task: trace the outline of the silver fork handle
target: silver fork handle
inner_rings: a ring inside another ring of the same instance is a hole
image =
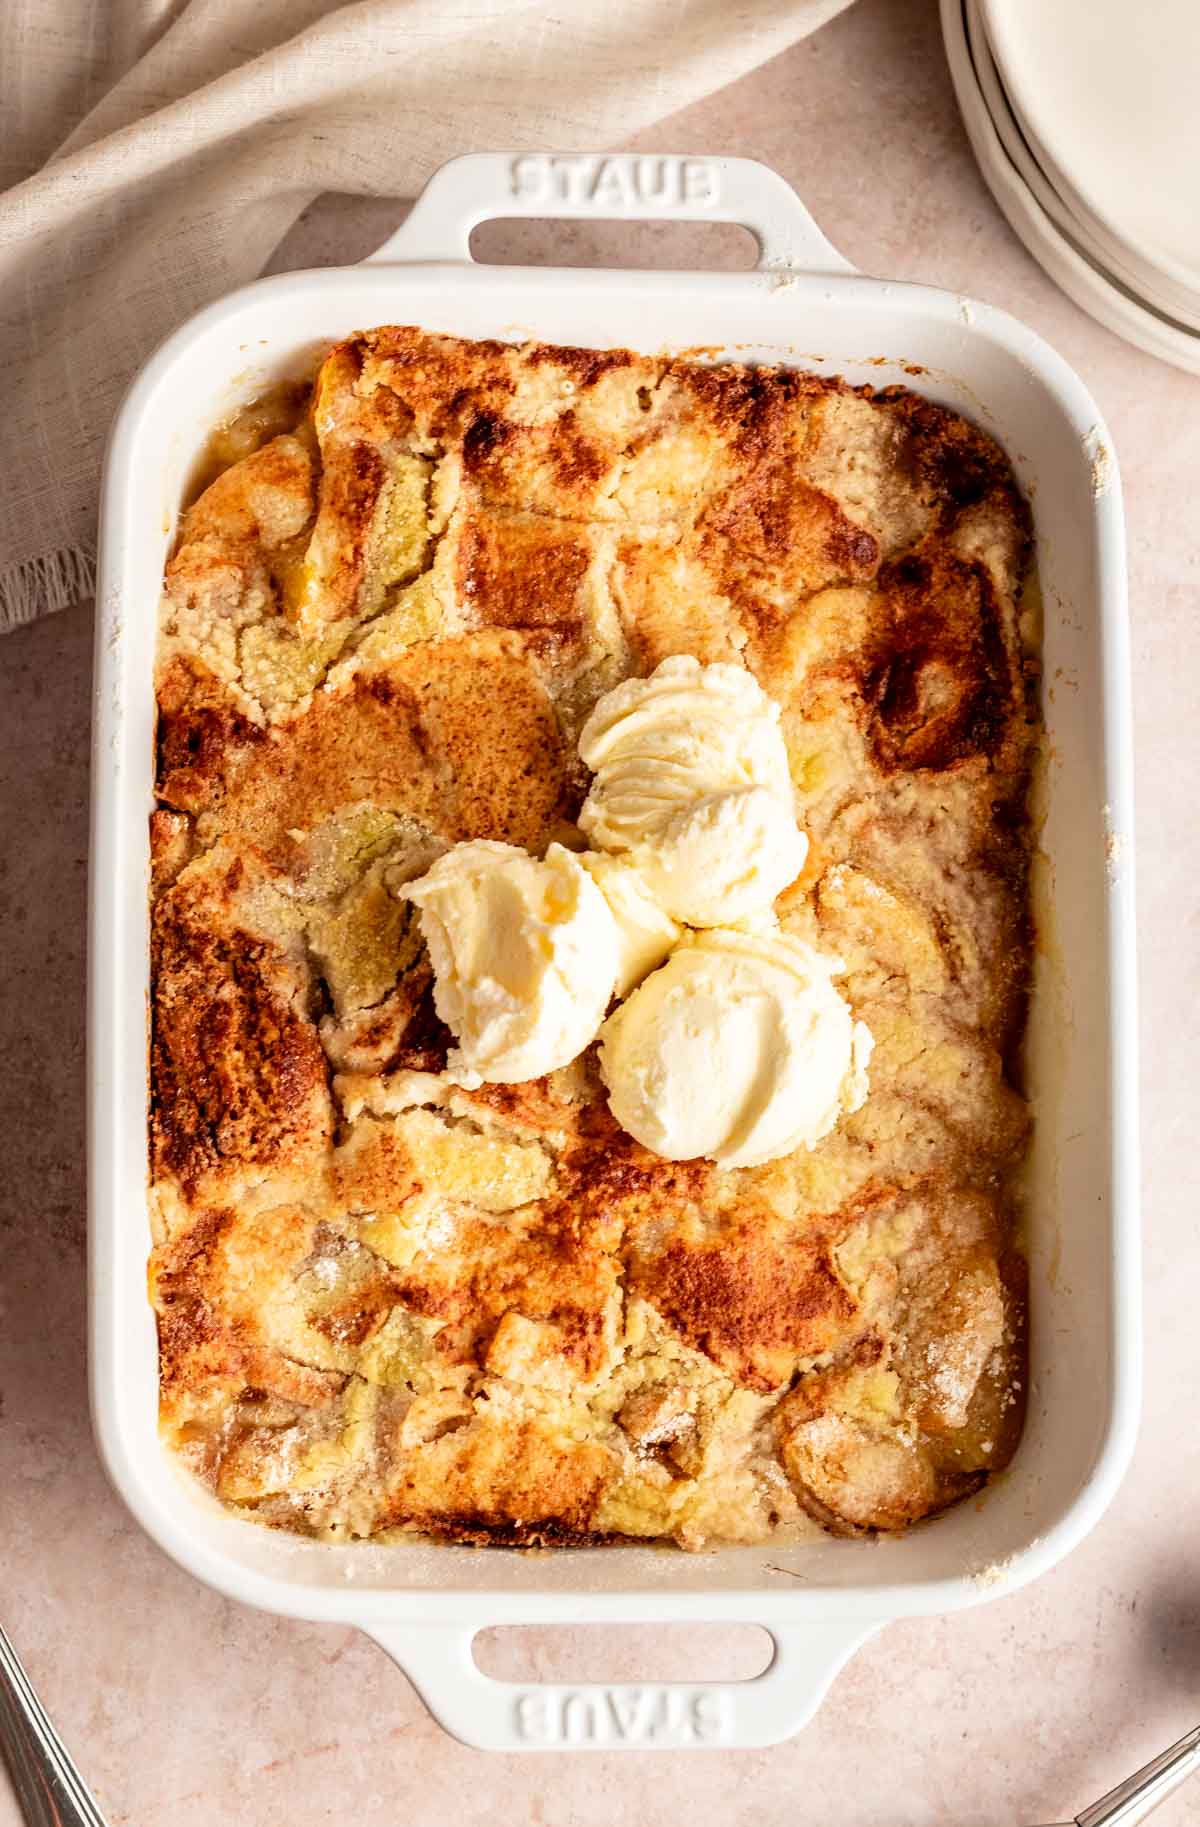
[[[5,1631],[0,1626],[0,1747],[28,1827],[105,1827],[105,1820],[46,1714]]]
[[[1077,1827],[1132,1827],[1133,1823],[1140,1822],[1189,1776],[1200,1768],[1200,1728],[1196,1728],[1110,1792],[1077,1817]]]

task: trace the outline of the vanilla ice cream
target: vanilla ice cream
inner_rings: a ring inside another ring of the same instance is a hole
[[[749,932],[707,931],[689,935],[614,1013],[601,1030],[600,1066],[616,1121],[649,1149],[669,1159],[711,1158],[726,1167],[754,1166],[815,1143],[865,1100],[872,1037],[833,986],[840,962],[777,930]]]
[[[704,666],[687,655],[666,658],[649,678],[627,680],[600,699],[580,734],[579,753],[595,774],[578,822],[594,846],[630,857],[668,914],[687,925],[708,926],[735,922],[767,908],[803,867],[808,842],[796,826],[793,791],[778,707],[744,668],[722,664]]]
[[[710,794],[673,812],[655,838],[638,846],[631,854],[645,882],[666,911],[689,926],[710,927],[734,924],[767,910],[803,868],[809,842],[797,826],[790,805],[769,789],[757,786]]]
[[[519,1082],[538,1077],[570,1063],[594,1039],[617,982],[620,944],[617,924],[603,893],[575,854],[554,843],[540,862],[521,849],[498,842],[479,840],[455,845],[420,878],[397,892],[416,905],[435,974],[434,1005],[459,1042],[448,1063],[448,1072],[467,1088],[483,1082]]]
[[[605,897],[616,924],[618,937],[618,970],[615,994],[623,998],[663,961],[682,934],[682,928],[657,899],[637,867],[625,859],[598,852],[584,852],[579,859]]]

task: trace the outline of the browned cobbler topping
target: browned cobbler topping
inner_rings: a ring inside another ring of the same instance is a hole
[[[1013,1454],[1022,1417],[1024,1280],[1012,1228],[1029,1121],[1017,1080],[1030,954],[1027,790],[1037,714],[1017,604],[1029,555],[1028,517],[1002,452],[966,421],[901,389],[875,393],[796,371],[455,339],[389,326],[334,348],[307,398],[258,410],[221,434],[167,570],[158,645],[158,804],[151,821],[154,959],[151,1134],[163,1432],[226,1503],[269,1524],[336,1540],[412,1530],[461,1541],[528,1545],[661,1537],[686,1545],[900,1529],[974,1491]],[[846,962],[840,989],[875,1038],[868,1100],[813,1149],[740,1171],[655,1157],[617,1128],[590,1053],[545,1080],[464,1090],[444,1076],[451,1037],[437,1015],[421,929],[397,891],[461,838],[579,845],[579,728],[602,692],[677,652],[747,666],[780,706],[809,862],[775,908],[784,929]]]

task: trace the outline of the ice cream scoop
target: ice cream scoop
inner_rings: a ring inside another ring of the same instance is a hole
[[[447,1067],[464,1084],[529,1081],[569,1063],[592,1041],[603,1018],[618,978],[619,934],[605,896],[574,853],[554,843],[541,861],[513,846],[485,839],[456,844],[421,877],[397,892],[417,907],[434,971],[434,1006],[459,1043]]]
[[[833,985],[840,962],[779,931],[719,931],[691,933],[613,1014],[601,1029],[600,1067],[615,1120],[646,1147],[670,1160],[708,1157],[727,1167],[753,1166],[816,1143],[865,1099],[872,1037]]]

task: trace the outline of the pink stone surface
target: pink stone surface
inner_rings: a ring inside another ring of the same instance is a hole
[[[1200,1718],[1200,1432],[1195,1417],[1197,1232],[1193,1066],[1200,973],[1200,831],[1193,808],[1200,761],[1200,576],[1196,554],[1200,386],[1100,330],[1058,293],[1012,237],[978,176],[959,122],[929,0],[862,0],[838,22],[745,81],[646,135],[643,148],[742,153],[767,161],[794,183],[834,242],[863,270],[954,287],[1009,308],[1043,333],[1090,382],[1113,431],[1126,485],[1130,536],[1137,765],[1148,1338],[1146,1414],[1135,1464],[1107,1518],[1069,1561],[1031,1588],[958,1617],[892,1626],[855,1656],[806,1732],[771,1751],[521,1759],[470,1752],[441,1733],[397,1669],[360,1633],[267,1618],[221,1599],[175,1568],[137,1530],[107,1486],[90,1441],[84,1371],[83,989],[91,611],[81,606],[0,644],[0,904],[6,979],[0,1005],[0,1100],[7,1143],[0,1218],[0,1585],[4,1619],[45,1701],[116,1827],[318,1827],[318,1823],[488,1827],[499,1821],[562,1827],[760,1827],[1013,1827],[1066,1818]],[[504,1632],[485,1648],[488,1669],[514,1676],[636,1678],[744,1673],[762,1659],[753,1631],[715,1629]],[[357,258],[395,224],[395,205],[321,203],[290,237],[282,264]],[[587,262],[606,253],[596,230],[489,230],[487,250]],[[1200,1777],[1155,1816],[1166,1827],[1200,1824]],[[665,246],[657,231],[621,231],[623,260],[652,265]],[[0,1827],[20,1820],[0,1776]]]

